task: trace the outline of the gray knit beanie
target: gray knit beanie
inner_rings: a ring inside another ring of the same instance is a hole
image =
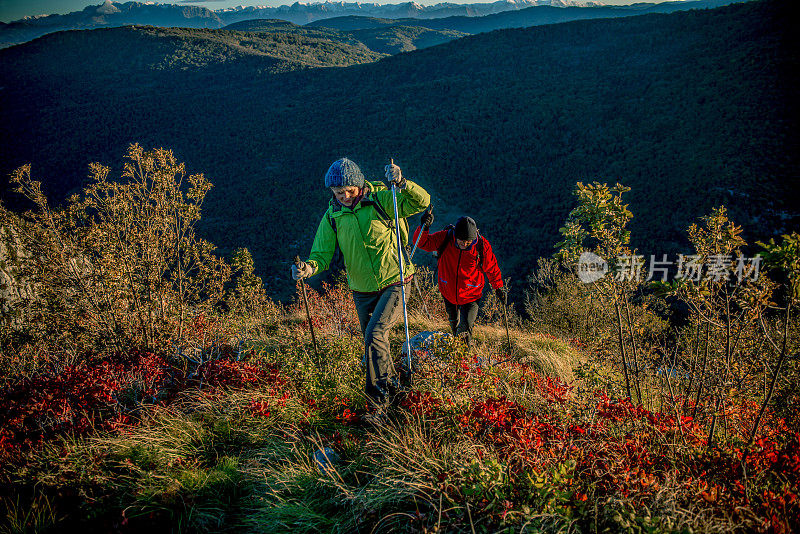
[[[328,170],[325,176],[325,187],[337,187],[354,186],[359,188],[364,187],[365,179],[357,164],[346,158],[341,158],[333,163]]]
[[[460,217],[455,225],[454,238],[466,241],[474,241],[478,236],[478,230],[475,221],[469,217]]]

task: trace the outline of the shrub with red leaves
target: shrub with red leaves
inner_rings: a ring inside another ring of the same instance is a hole
[[[549,419],[565,401],[561,384],[539,379],[536,383],[542,395],[553,408],[534,413],[502,396],[473,401],[459,421],[460,426],[469,435],[494,448],[501,460],[506,463],[512,486],[521,483],[529,469],[545,471],[567,460],[575,461],[574,475],[580,486],[575,494],[575,500],[621,499],[633,506],[653,502],[669,478],[674,497],[691,507],[706,506],[740,518],[760,532],[790,532],[799,528],[800,502],[796,489],[800,483],[800,435],[793,435],[784,444],[767,437],[760,437],[749,451],[738,449],[708,451],[703,428],[690,417],[653,412],[626,399],[611,399],[601,392],[595,393],[596,408],[594,421],[577,423],[570,416],[562,423]],[[426,406],[425,394],[409,397]],[[765,429],[765,435],[774,436],[773,429]],[[757,511],[759,519],[745,515]]]
[[[527,374],[532,376],[534,384],[537,390],[544,398],[550,402],[562,403],[566,402],[573,388],[560,379],[547,376],[543,376],[532,372]]]
[[[561,439],[562,436],[557,428],[550,423],[528,415],[524,407],[502,396],[495,398],[489,398],[473,404],[470,410],[465,413],[461,418],[462,427],[466,429],[468,434],[492,444],[500,450],[506,453],[515,453],[518,458],[525,460],[536,454],[546,441]]]
[[[439,412],[442,405],[442,400],[432,396],[429,392],[415,391],[410,391],[403,399],[400,403],[400,406],[408,410],[415,415],[420,415],[428,417],[435,415]]]
[[[44,374],[26,379],[8,388],[0,394],[0,454],[11,453],[27,448],[55,435],[68,432],[82,434],[99,429],[114,429],[130,421],[120,401],[121,393],[134,389],[153,400],[170,380],[170,367],[163,358],[149,353],[135,353],[91,364],[86,362],[64,368],[61,372]]]
[[[342,423],[348,425],[356,424],[361,420],[360,416],[349,408],[345,408],[341,414],[335,418]]]
[[[289,392],[283,392],[277,399],[271,400],[253,400],[249,402],[248,407],[251,414],[256,417],[269,418],[277,408],[285,407],[287,401],[291,396]]]
[[[317,332],[333,334],[339,336],[347,334],[356,335],[360,332],[355,305],[345,279],[333,284],[322,282],[322,294],[309,287],[306,288],[306,296],[313,325]],[[303,299],[299,282],[297,286],[297,298],[291,310],[299,316],[304,318],[305,327],[308,329],[304,299]]]
[[[269,402],[261,400],[263,401],[250,401],[248,407],[252,415],[258,417],[267,418],[271,416],[273,408]]]
[[[151,353],[134,351],[128,354],[100,361],[69,366],[58,372],[53,372],[26,379],[0,392],[0,457],[16,454],[57,435],[68,433],[84,434],[96,430],[113,430],[131,422],[129,410],[141,402],[154,403],[174,393],[181,388],[193,386],[162,357]],[[275,396],[281,396],[276,403],[284,405],[289,394],[283,391],[288,382],[275,366],[257,367],[240,361],[214,360],[200,366],[198,374],[203,384],[213,387],[241,388],[256,384],[270,386]],[[261,413],[268,411],[267,407],[254,407],[255,411]]]
[[[212,387],[221,387],[240,388],[261,383],[267,384],[277,387],[284,387],[288,383],[276,367],[271,365],[259,367],[240,361],[220,359],[203,363],[198,369],[198,377],[204,385]]]

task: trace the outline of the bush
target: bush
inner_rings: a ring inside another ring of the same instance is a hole
[[[557,260],[540,258],[536,270],[527,278],[528,287],[525,293],[525,311],[535,330],[548,332],[552,334],[587,339],[595,339],[600,332],[609,327],[608,321],[604,320],[599,303],[571,271],[565,268]]]
[[[17,192],[24,194],[36,207],[20,218],[0,206],[0,223],[8,250],[17,250],[18,284],[32,288],[28,294],[21,294],[13,304],[18,324],[24,324],[24,338],[52,353],[75,359],[138,348],[146,350],[163,349],[169,342],[182,343],[188,334],[186,324],[197,314],[212,312],[222,299],[232,269],[213,253],[213,245],[195,235],[203,200],[212,185],[200,174],[185,177],[185,168],[168,149],[145,151],[135,143],[128,149],[121,179],[111,179],[110,169],[97,163],[90,165],[90,182],[81,195],[72,196],[62,209],[51,208],[38,182],[31,179],[30,164],[17,169],[11,177]]]

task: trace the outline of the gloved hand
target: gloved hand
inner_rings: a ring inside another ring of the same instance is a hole
[[[402,189],[405,187],[406,181],[402,175],[401,169],[397,165],[391,164],[385,166],[385,175],[390,187],[393,183],[397,188]]]
[[[507,304],[506,299],[506,293],[504,289],[505,288],[496,288],[495,290],[496,296],[499,301],[501,304],[505,305]]]
[[[291,268],[292,276],[294,280],[298,280],[310,277],[316,272],[316,268],[312,264],[305,262],[300,261],[299,263],[292,264]]]
[[[421,217],[421,223],[427,230],[431,226],[434,220],[434,216],[432,212],[432,208],[429,207],[423,214]]]

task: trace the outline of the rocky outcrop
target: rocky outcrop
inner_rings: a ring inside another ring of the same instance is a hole
[[[0,327],[7,327],[16,324],[17,320],[14,310],[15,305],[25,300],[32,298],[34,294],[32,284],[26,281],[24,275],[24,264],[27,257],[29,257],[24,249],[18,236],[10,227],[0,227]]]

